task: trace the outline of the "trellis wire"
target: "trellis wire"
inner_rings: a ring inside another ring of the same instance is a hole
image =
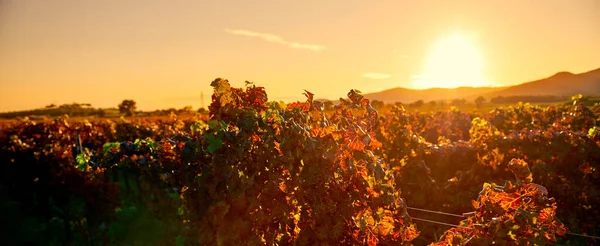
[[[464,218],[467,216],[455,214],[438,211],[436,211],[424,209],[412,207],[407,207],[407,209],[437,214],[441,215],[445,215]],[[410,217],[413,219],[426,222],[443,225],[460,228],[469,229],[474,229],[474,228],[457,225],[443,222],[413,217]],[[588,235],[569,232],[566,233],[566,234],[574,236],[584,237],[594,239],[600,240],[600,237],[596,236],[592,236]]]

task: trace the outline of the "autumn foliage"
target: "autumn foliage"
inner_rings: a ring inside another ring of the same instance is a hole
[[[171,118],[166,120],[72,121],[66,118],[39,124],[28,120],[3,126],[0,135],[2,141],[0,191],[6,208],[17,209],[28,219],[16,217],[10,223],[34,220],[37,226],[5,228],[35,235],[12,243],[81,244],[115,245],[127,241],[135,216],[148,216],[160,223],[161,235],[154,243],[165,245],[396,245],[400,244],[477,245],[499,244],[521,245],[559,242],[596,244],[594,239],[568,237],[568,231],[597,235],[600,218],[599,178],[600,146],[596,108],[589,108],[576,101],[566,106],[545,108],[522,104],[486,113],[465,113],[455,109],[434,113],[409,113],[400,106],[379,113],[359,91],[352,90],[329,110],[308,91],[304,93],[306,100],[288,103],[268,101],[266,90],[249,82],[242,88],[233,88],[227,80],[219,78],[210,83],[214,89],[208,120]],[[460,221],[410,210],[414,207],[465,215]],[[416,218],[460,225],[454,228],[420,222]]]

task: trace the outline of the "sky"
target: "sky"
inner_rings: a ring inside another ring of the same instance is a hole
[[[396,87],[413,88],[471,86],[507,86],[547,77],[561,71],[579,73],[600,68],[600,0],[472,0],[450,1],[354,0],[168,0],[0,0],[0,112],[38,108],[49,104],[90,103],[95,107],[115,107],[124,99],[135,99],[140,110],[207,106],[212,92],[209,82],[219,77],[228,79],[234,87],[242,87],[247,79],[265,87],[270,100],[303,100],[303,89],[313,92],[316,98],[334,99],[345,96],[350,89],[357,89],[365,93]],[[206,102],[200,101],[202,93]]]

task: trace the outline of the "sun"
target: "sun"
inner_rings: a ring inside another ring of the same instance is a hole
[[[432,48],[424,66],[424,71],[421,75],[415,76],[413,83],[420,89],[437,87],[442,88],[454,88],[464,86],[476,87],[489,86],[490,84],[483,75],[483,67],[484,69],[483,59],[479,48],[473,40],[458,34],[439,40]]]

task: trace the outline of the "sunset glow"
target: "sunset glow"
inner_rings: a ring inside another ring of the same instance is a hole
[[[509,86],[547,77],[561,71],[581,73],[600,67],[600,0],[563,1],[559,0],[501,1],[462,0],[456,1],[411,1],[391,0],[371,1],[341,0],[319,1],[315,0],[297,1],[266,0],[258,2],[243,0],[164,1],[150,0],[117,0],[95,1],[67,0],[0,0],[0,112],[41,108],[51,104],[88,103],[100,108],[115,107],[124,99],[134,99],[141,110],[207,106],[212,92],[210,82],[219,77],[226,78],[235,86],[243,86],[246,79],[269,89],[269,99],[288,101],[304,100],[303,91],[308,90],[318,98],[336,99],[354,89],[369,93],[395,88],[424,89],[433,87],[482,86],[496,85]],[[205,95],[204,102],[200,102],[201,92]]]
[[[480,49],[474,41],[466,37],[456,33],[455,35],[441,39],[434,45],[427,58],[424,68],[424,73],[415,77],[413,82],[417,88],[430,88],[434,87],[441,88],[453,88],[461,86],[479,87],[491,85],[486,80],[483,72],[484,66],[484,61]]]

